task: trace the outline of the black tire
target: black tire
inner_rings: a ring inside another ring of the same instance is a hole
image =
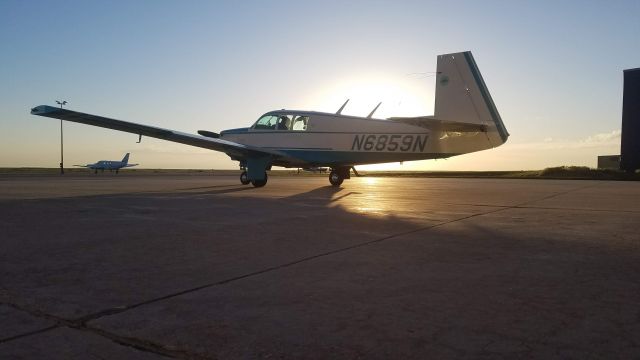
[[[257,188],[265,186],[267,182],[268,178],[266,173],[264,174],[265,178],[262,180],[252,180],[251,182],[253,186]]]
[[[248,175],[246,171],[243,171],[240,175],[240,181],[242,185],[247,185],[252,182],[248,179]]]
[[[339,186],[343,183],[344,179],[337,171],[333,170],[332,170],[329,175],[329,180],[332,186]]]

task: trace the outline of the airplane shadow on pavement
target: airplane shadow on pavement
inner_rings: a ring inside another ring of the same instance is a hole
[[[492,209],[438,204],[438,199],[392,198],[327,186],[271,197],[258,188],[233,186],[217,189],[206,187],[175,191],[0,202],[1,234],[3,241],[0,303],[43,320],[52,328],[37,335],[41,340],[74,323],[79,336],[100,334],[149,352],[180,357],[261,357],[265,356],[370,358],[411,357],[479,357],[503,354],[518,356],[632,354],[639,329],[631,320],[637,313],[637,256],[600,245],[602,252],[573,245],[562,239],[568,232],[548,231],[542,240],[529,231],[543,215],[527,217],[521,225],[498,213],[474,216]],[[0,332],[0,352],[18,357],[26,351],[20,339],[28,340],[35,329],[5,323]],[[42,355],[53,349],[44,341],[30,343],[30,352],[42,345]],[[82,341],[68,340],[71,344],[57,343],[52,346],[82,347]]]

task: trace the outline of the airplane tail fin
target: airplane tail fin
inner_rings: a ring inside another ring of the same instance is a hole
[[[473,146],[462,152],[475,151],[498,146],[506,142],[509,135],[505,127],[472,55],[470,51],[457,53],[438,55],[435,100],[434,118],[439,120],[462,123],[481,125],[487,129],[485,143],[467,141],[466,145]],[[463,143],[458,143],[455,148]]]
[[[128,163],[128,161],[130,153],[126,153],[126,154],[122,160],[121,163],[122,161],[123,165],[127,165]]]

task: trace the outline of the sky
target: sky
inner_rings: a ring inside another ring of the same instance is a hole
[[[0,167],[57,167],[60,156],[60,121],[29,115],[30,107],[66,99],[69,109],[192,133],[202,129],[213,131],[249,126],[262,114],[278,108],[334,112],[349,98],[344,114],[366,116],[379,101],[383,102],[375,117],[433,115],[435,62],[438,54],[471,50],[511,137],[503,147],[446,159],[387,164],[368,169],[411,170],[524,170],[566,165],[596,166],[596,155],[619,154],[622,101],[623,69],[640,67],[640,1],[182,1],[40,1],[0,0]],[[64,157],[66,166],[120,158],[131,151],[131,161],[145,168],[236,169],[238,165],[222,153],[145,137],[137,144],[138,135],[64,122]]]

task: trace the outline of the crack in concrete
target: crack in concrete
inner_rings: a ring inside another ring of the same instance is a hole
[[[42,333],[61,327],[57,324],[55,324],[47,327],[19,334],[5,338],[0,339],[0,344],[25,337]],[[9,304],[4,304],[7,305]]]
[[[445,205],[474,206],[475,207],[495,207],[506,208],[527,209],[550,210],[556,210],[563,211],[567,210],[572,211],[597,212],[629,213],[636,214],[640,214],[640,211],[634,210],[626,210],[604,209],[592,209],[580,208],[558,207],[529,206],[514,205],[502,205],[482,204],[460,203],[441,203]]]
[[[55,325],[52,325],[42,328],[11,336],[6,338],[0,339],[0,344],[10,341],[33,335],[39,334],[47,331],[52,330],[61,326],[67,326],[71,322],[67,320],[35,309],[29,309],[24,306],[18,305],[18,304],[5,301],[1,301],[0,304],[5,305],[14,309],[28,314],[34,317],[41,318],[49,321],[53,321]]]
[[[185,350],[171,349],[159,344],[146,340],[118,335],[118,334],[101,329],[92,327],[81,321],[62,318],[42,311],[37,309],[31,309],[14,303],[2,302],[0,304],[8,306],[20,311],[25,312],[32,316],[56,322],[55,324],[47,327],[36,330],[23,333],[6,338],[0,339],[0,344],[30,336],[40,334],[52,330],[65,327],[98,335],[122,346],[130,347],[140,351],[152,353],[165,357],[174,358],[199,359],[211,359],[203,355],[191,353]]]
[[[162,356],[172,358],[197,359],[211,359],[213,358],[204,355],[192,353],[185,350],[174,349],[170,349],[163,345],[146,340],[133,337],[128,337],[104,330],[96,328],[84,324],[81,326],[76,328],[76,329],[92,333],[108,339],[122,346],[130,347],[140,351],[152,353]]]

